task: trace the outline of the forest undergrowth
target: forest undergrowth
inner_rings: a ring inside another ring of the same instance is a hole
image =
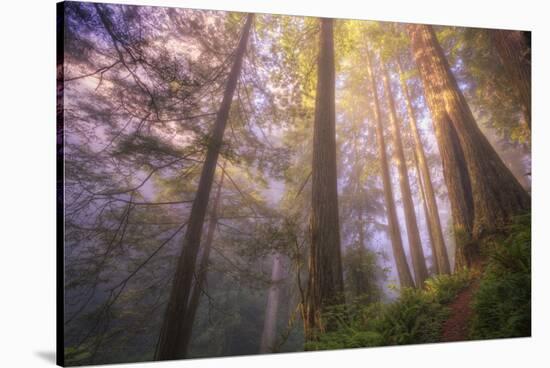
[[[472,307],[474,311],[470,337],[472,339],[524,337],[531,335],[531,216],[529,214],[517,217],[507,232],[507,237],[487,250],[487,261],[478,290],[474,297]]]
[[[476,288],[469,302],[471,317],[463,322],[469,325],[456,327],[468,330],[467,338],[472,340],[477,339],[520,337],[531,336],[531,238],[530,215],[523,215],[516,218],[505,234],[497,237],[489,236],[481,241],[485,261],[481,269],[463,269],[451,275],[436,275],[427,280],[423,289],[403,288],[396,300],[387,304],[375,303],[368,305],[361,304],[361,298],[347,305],[335,306],[326,311],[325,318],[338,321],[338,328],[333,331],[318,335],[316,339],[306,343],[305,351],[414,344],[442,342],[443,326],[452,313],[451,305],[460,293],[475,283]]]

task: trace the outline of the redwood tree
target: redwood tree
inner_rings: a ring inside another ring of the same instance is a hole
[[[467,200],[466,236],[471,235],[476,239],[487,233],[496,231],[509,223],[512,217],[525,211],[530,208],[530,197],[502,161],[481,131],[451,71],[447,60],[431,25],[408,25],[413,55],[421,75],[439,142],[451,203],[455,202],[454,211],[458,203]],[[463,244],[458,243],[456,249],[463,250]],[[449,146],[454,147],[453,152],[446,152]],[[447,142],[440,138],[442,136],[447,137]],[[471,192],[471,201],[466,195]],[[467,264],[473,260],[466,259]]]
[[[414,287],[414,283],[406,258],[401,237],[393,193],[387,157],[386,148],[380,110],[377,88],[371,64],[371,56],[367,46],[366,54],[365,52],[367,69],[374,106],[373,113],[376,126],[376,131],[384,191],[384,195],[388,220],[388,229],[397,270],[401,287]]]
[[[411,102],[410,93],[405,79],[400,61],[398,59],[398,68],[402,90],[408,113],[410,130],[414,141],[415,160],[417,168],[419,184],[423,198],[428,225],[434,260],[437,272],[446,274],[450,273],[450,266],[446,247],[440,220],[438,207],[434,191],[429,168],[427,162],[423,146],[417,126],[417,123],[413,107]]]
[[[331,305],[343,303],[343,280],[341,259],[337,183],[335,121],[335,75],[334,56],[333,19],[320,18],[320,28],[316,95],[313,140],[312,181],[312,208],[310,228],[311,236],[309,263],[309,280],[305,322],[306,338],[310,339],[314,337],[317,331],[323,331],[332,329],[331,321],[322,321],[321,314],[324,308]]]
[[[531,59],[530,32],[502,30],[490,30],[491,38],[510,81],[513,85],[523,109],[525,120],[530,130],[531,128]]]
[[[394,100],[391,87],[389,74],[384,62],[380,63],[385,94],[389,111],[389,119],[391,127],[393,150],[397,165],[399,177],[399,182],[405,217],[407,232],[415,279],[416,286],[421,288],[428,275],[423,251],[410,187],[407,164],[405,158],[401,136],[401,129],[396,112]]]

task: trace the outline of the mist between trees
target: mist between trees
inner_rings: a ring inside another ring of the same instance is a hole
[[[530,211],[530,34],[526,32],[273,15],[67,2],[58,16],[58,27],[62,48],[58,54],[58,138],[64,163],[65,279],[65,360],[71,365],[299,351],[343,326],[332,307],[389,305],[409,289],[425,290],[431,277],[484,269],[486,238],[503,233],[516,217]]]

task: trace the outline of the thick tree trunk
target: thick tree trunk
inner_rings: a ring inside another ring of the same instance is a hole
[[[414,57],[419,69],[431,108],[435,125],[440,132],[459,141],[454,154],[461,152],[458,147],[461,147],[463,155],[458,156],[460,162],[464,158],[470,183],[472,197],[473,211],[472,235],[475,240],[486,233],[496,231],[509,223],[512,217],[530,208],[530,197],[503,162],[480,130],[464,97],[459,88],[431,26],[410,24],[408,28],[411,38],[411,44]],[[446,147],[439,144],[440,150],[446,151]],[[461,188],[467,193],[467,186]],[[457,244],[457,249],[461,248],[462,244]],[[450,193],[454,188],[449,188]]]
[[[282,254],[273,254],[273,259],[271,281],[271,285],[268,291],[267,302],[263,329],[260,346],[260,353],[267,353],[274,352],[276,340],[277,322],[280,298],[281,298],[281,291],[283,276]]]
[[[415,156],[416,163],[419,182],[422,193],[425,210],[428,221],[428,225],[434,258],[434,263],[436,266],[437,273],[449,274],[451,270],[439,215],[438,207],[432,183],[431,176],[419,132],[418,133],[417,123],[411,101],[408,87],[404,78],[400,61],[398,59],[398,66],[400,77],[401,85],[408,112],[410,129],[414,140]]]
[[[525,122],[531,130],[531,54],[530,37],[529,32],[504,30],[490,30],[491,38],[510,81],[511,81],[522,105],[524,114]]]
[[[184,358],[186,358],[192,334],[192,329],[200,299],[206,281],[208,269],[209,257],[212,245],[217,224],[218,213],[221,200],[221,196],[225,175],[225,161],[224,163],[220,180],[215,198],[210,214],[210,218],[208,224],[206,237],[200,258],[198,270],[190,299],[189,305],[185,316],[182,322],[182,334],[180,350]]]
[[[368,74],[374,106],[373,110],[376,127],[377,140],[380,157],[380,165],[381,167],[385,201],[388,220],[388,229],[391,241],[395,262],[401,287],[414,287],[414,283],[406,258],[403,246],[396,210],[388,164],[384,134],[381,118],[377,88],[372,68],[370,52],[367,49],[366,58],[366,62]]]
[[[443,173],[451,206],[454,232],[456,244],[455,259],[455,270],[471,265],[471,261],[479,253],[475,243],[470,242],[473,226],[473,199],[470,181],[463,152],[454,129],[445,110],[444,105],[439,99],[438,92],[430,85],[424,83],[425,98],[430,111],[443,168]],[[418,68],[422,79],[430,78],[432,71],[426,62],[423,68]],[[413,54],[417,65],[419,65],[418,58],[420,54]]]
[[[314,338],[316,333],[333,328],[331,321],[321,321],[321,314],[324,307],[343,303],[343,282],[341,258],[337,185],[335,123],[335,79],[333,33],[333,23],[331,19],[321,18],[320,23],[320,44],[318,60],[318,75],[313,140],[312,187],[311,242],[309,262],[309,279],[305,326],[307,339]]]
[[[202,233],[202,229],[207,208],[215,171],[224,133],[228,118],[233,97],[239,77],[254,14],[248,14],[245,22],[240,40],[235,53],[235,58],[229,74],[222,102],[217,114],[210,140],[197,191],[192,207],[183,243],[181,255],[178,260],[177,266],[163,323],[161,328],[156,358],[158,360],[166,360],[182,358],[184,354],[181,350],[182,340],[184,334],[182,322],[187,312],[193,277]]]
[[[407,163],[405,158],[401,136],[401,129],[396,112],[394,100],[392,92],[389,74],[384,62],[380,63],[386,99],[389,111],[389,118],[391,127],[393,152],[397,165],[399,176],[399,181],[405,217],[408,239],[412,261],[416,286],[421,288],[428,276],[427,269],[416,218],[415,208],[413,203],[408,172]]]

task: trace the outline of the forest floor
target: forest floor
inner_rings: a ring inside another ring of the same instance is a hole
[[[443,325],[443,332],[441,341],[446,342],[463,341],[468,340],[470,322],[473,314],[473,311],[471,305],[473,298],[479,286],[479,279],[475,278],[468,287],[461,291],[453,302],[448,306],[451,310],[450,315]]]

